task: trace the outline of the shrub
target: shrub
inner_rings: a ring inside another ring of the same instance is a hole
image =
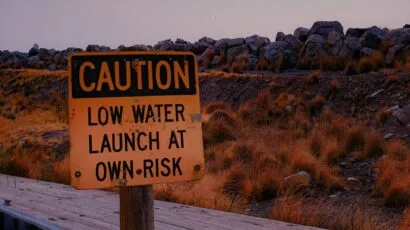
[[[240,73],[247,67],[247,66],[249,62],[249,58],[248,55],[238,55],[240,56],[236,57],[235,61],[232,62],[231,67],[231,71],[229,72]]]
[[[358,64],[357,62],[352,60],[351,62],[350,60],[346,66],[345,71],[344,70],[345,75],[354,75],[359,73],[358,70]]]
[[[400,81],[400,80],[399,76],[395,75],[390,75],[386,78],[385,83],[386,85],[390,85],[392,84],[399,83]]]
[[[337,79],[332,79],[330,83],[329,89],[330,93],[335,93],[339,92],[341,88],[341,84],[340,83]]]
[[[316,116],[317,115],[322,111],[324,103],[324,98],[322,96],[318,95],[316,95],[312,100],[307,103],[308,110],[310,115]]]
[[[270,64],[268,59],[264,57],[261,57],[257,62],[256,67],[255,65],[255,69],[261,71],[265,70],[269,70],[270,68]]]
[[[321,76],[321,72],[319,71],[314,71],[310,73],[307,79],[307,82],[310,84],[316,84],[318,83]]]
[[[372,131],[366,136],[365,140],[364,151],[365,156],[370,157],[379,157],[383,155],[384,151],[384,141],[383,139],[378,132],[374,131]]]
[[[226,103],[220,102],[211,102],[209,103],[205,106],[204,111],[206,114],[210,114],[214,112],[216,110],[230,110],[230,109]]]
[[[332,55],[323,55],[319,58],[320,68],[321,70],[325,70],[334,71],[342,70],[345,68],[346,64],[345,62],[346,62],[344,57]]]
[[[225,123],[220,121],[216,121],[216,122],[207,123],[203,125],[204,133],[204,144],[207,145],[220,143],[228,140],[232,140],[235,138],[234,135],[234,131],[230,126]]]
[[[406,205],[410,204],[410,185],[409,181],[405,178],[402,178],[404,179],[394,181],[389,187],[386,192],[385,195],[385,204],[388,206],[399,208],[403,208],[407,206]]]
[[[210,114],[210,116],[208,122],[221,122],[227,124],[232,127],[236,126],[237,121],[236,120],[234,116],[230,111],[221,109],[219,109],[214,111]]]
[[[347,130],[345,144],[345,151],[348,153],[350,153],[354,151],[358,151],[362,150],[365,142],[365,135],[363,129],[359,126],[356,126],[352,127]]]
[[[388,119],[390,117],[391,113],[390,109],[386,107],[382,108],[377,112],[377,118],[380,124],[384,124]]]

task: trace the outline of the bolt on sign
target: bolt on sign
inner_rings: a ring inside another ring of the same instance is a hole
[[[196,58],[191,52],[85,52],[72,55],[69,60],[69,126],[71,181],[73,187],[80,189],[105,188],[117,186],[133,186],[194,180],[201,179],[204,169],[202,130],[200,111],[198,68]]]

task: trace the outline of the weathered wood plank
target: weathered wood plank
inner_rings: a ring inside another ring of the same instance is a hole
[[[4,199],[11,200],[12,206],[11,207],[39,219],[47,221],[64,229],[119,229],[120,220],[119,213],[119,197],[117,193],[99,190],[76,190],[69,186],[41,181],[4,175],[0,173],[0,199]],[[195,207],[160,201],[154,201],[155,225],[155,229],[179,230],[184,229],[224,229],[228,230],[239,229],[277,229],[281,230],[296,229],[302,230],[316,228],[291,224],[283,222],[226,212]]]

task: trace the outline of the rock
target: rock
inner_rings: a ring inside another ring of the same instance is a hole
[[[86,47],[86,51],[89,52],[104,52],[112,50],[110,48],[106,46],[93,45],[89,45]]]
[[[139,44],[137,44],[132,46],[126,47],[122,45],[118,47],[118,50],[121,51],[147,51],[149,50],[147,46],[145,45]]]
[[[48,69],[52,70],[56,70],[57,68],[56,64],[53,63],[49,65],[48,68]]]
[[[382,30],[379,28],[375,26],[373,26],[362,35],[359,40],[362,47],[365,47],[377,50],[379,50],[380,46],[382,42],[388,39],[386,33]]]
[[[332,199],[338,198],[338,195],[336,194],[332,194],[334,195],[330,195],[329,198]]]
[[[302,43],[304,43],[307,39],[309,35],[309,29],[301,27],[297,28],[294,32],[294,37]]]
[[[172,43],[171,39],[167,39],[167,40],[160,41],[155,45],[154,46],[154,50],[161,51],[172,51],[173,49],[173,41]]]
[[[360,183],[360,180],[354,177],[349,177],[348,176],[347,181],[356,182]]]
[[[246,70],[254,70],[259,59],[257,56],[250,54],[248,56],[248,64],[246,68]]]
[[[209,46],[213,46],[215,44],[215,40],[211,38],[206,37],[202,37],[202,38],[198,40],[198,41],[194,43],[191,51],[195,54],[202,54]]]
[[[372,48],[369,48],[365,47],[361,49],[360,52],[360,56],[362,57],[366,57],[364,56],[370,57],[374,55],[378,55],[376,54],[382,55],[382,53],[380,51],[371,49]]]
[[[402,27],[405,28],[410,28],[410,24],[406,24]]]
[[[199,56],[198,61],[200,64],[204,64],[205,61],[210,61],[210,63],[213,59],[214,54],[215,56],[215,49],[211,46],[210,46]]]
[[[388,39],[393,40],[396,45],[399,44],[410,44],[410,28],[399,28],[401,29],[396,29],[389,32],[388,35]]]
[[[49,51],[50,50],[48,50],[44,48],[40,48],[38,54],[38,55],[41,61],[42,60],[46,60],[51,58],[50,55],[51,55]]]
[[[32,57],[33,56],[38,55],[39,51],[39,47],[36,43],[29,51],[28,57]]]
[[[387,140],[393,137],[394,134],[392,133],[386,133],[388,134],[384,135],[384,139]]]
[[[343,161],[338,164],[342,167],[346,167],[347,165],[347,163]]]
[[[177,44],[187,44],[190,43],[182,39],[178,38],[177,38],[175,42]]]
[[[345,58],[358,57],[360,56],[360,51],[362,47],[361,47],[359,39],[354,37],[347,37],[343,42],[343,44],[338,43],[335,45],[339,45],[341,47],[335,47],[337,46],[333,47],[336,48],[335,54]]]
[[[402,50],[406,47],[403,45],[394,45],[393,47],[389,48],[385,57],[385,64],[388,65],[393,65],[394,63],[395,58],[397,57],[401,50]]]
[[[342,24],[340,22],[336,21],[319,21],[314,23],[309,31],[309,34],[318,34],[327,39],[329,34],[333,31],[338,32],[336,33],[342,34],[344,33]]]
[[[334,45],[339,41],[343,39],[343,34],[339,33],[335,31],[331,31],[328,36],[327,41],[328,44]]]
[[[240,46],[245,44],[245,39],[243,38],[233,38],[235,39],[230,39],[227,41],[228,49],[236,46]]]
[[[406,124],[410,123],[410,104],[409,104],[404,107],[400,109],[397,109],[392,112],[392,114],[402,125],[406,125]]]
[[[214,46],[216,50],[217,53],[219,53],[228,49],[228,41],[231,39],[226,38],[222,38],[224,39],[221,39],[215,42]]]
[[[314,35],[310,35],[305,43],[299,53],[299,56],[304,59],[314,61],[313,59],[316,59],[325,54],[325,51],[323,45],[325,41],[323,37],[321,35],[317,34],[312,34]]]
[[[312,181],[312,177],[308,172],[304,171],[299,171],[298,173],[288,176],[284,178],[284,183],[289,186],[294,187],[302,185],[310,185],[311,181]]]
[[[261,54],[271,62],[276,61],[279,57],[282,52],[286,50],[291,48],[291,45],[288,43],[284,41],[277,41],[279,42],[274,42],[262,47],[261,52]]]
[[[237,56],[245,54],[246,56],[250,52],[248,47],[245,43],[244,45],[238,46],[233,47],[228,49],[226,58],[227,56],[228,63],[231,60],[235,60],[235,59]]]
[[[352,37],[359,38],[368,30],[370,29],[368,28],[349,28],[346,33],[346,37]]]
[[[253,35],[249,37],[246,37],[245,40],[245,44],[247,44],[249,48],[251,53],[254,55],[258,55],[261,48],[270,43],[270,42],[269,38],[265,37],[261,37],[257,35]]]
[[[290,45],[290,49],[291,49],[295,51],[296,51],[300,50],[303,45],[297,38],[296,40],[296,37],[292,35],[286,35],[283,39],[283,41],[289,44]]]
[[[373,98],[377,96],[379,94],[385,91],[383,90],[385,89],[381,89],[377,91],[368,96],[368,98]]]
[[[277,32],[277,34],[275,40],[276,41],[283,41],[286,35],[282,32]]]

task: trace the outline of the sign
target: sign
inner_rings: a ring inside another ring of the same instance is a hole
[[[200,107],[198,69],[196,57],[190,52],[81,52],[69,57],[69,131],[72,186],[79,189],[104,188],[116,186],[133,186],[194,180],[201,179],[204,169],[202,130]]]

